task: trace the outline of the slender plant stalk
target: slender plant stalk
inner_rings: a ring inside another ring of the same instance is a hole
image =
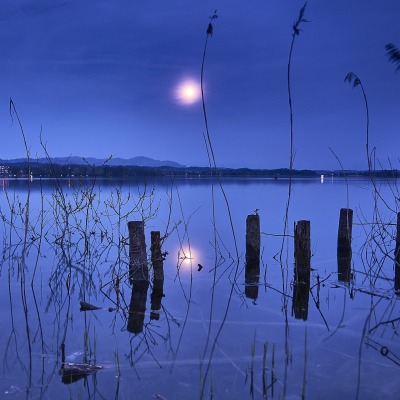
[[[27,244],[29,230],[30,212],[30,200],[31,178],[30,152],[23,127],[14,103],[10,97],[9,107],[11,119],[14,114],[16,116],[23,139],[28,165],[28,176],[27,180],[28,184],[27,196],[24,213],[24,228],[23,245],[21,255],[21,263],[18,270],[21,278],[20,285],[24,316],[25,316],[25,329],[27,337],[29,361],[29,382],[28,386],[30,389],[32,382],[33,365],[32,354],[32,347],[28,314],[29,310],[27,297],[26,294],[26,276],[25,278],[26,266]]]
[[[372,178],[371,173],[372,175],[372,168],[371,157],[369,147],[369,111],[368,102],[365,90],[361,80],[355,73],[351,72],[350,72],[346,75],[345,80],[345,82],[348,82],[353,84],[353,88],[357,87],[358,86],[360,87],[363,95],[365,105],[366,115],[366,151],[368,166],[368,170],[371,177]]]
[[[255,352],[256,336],[256,332],[255,330],[253,342],[251,346],[251,359],[250,378],[250,394],[253,400],[254,398],[254,364]]]
[[[380,193],[375,180],[375,160],[373,166],[371,154],[375,154],[375,148],[371,153],[369,146],[369,128],[370,122],[369,109],[367,97],[363,84],[360,78],[353,72],[349,72],[345,78],[345,82],[352,83],[352,88],[360,87],[362,92],[363,97],[365,106],[366,118],[366,151],[369,177],[371,181],[373,188],[374,207],[373,214],[373,219],[371,227],[371,234],[375,242],[376,235],[375,232],[376,226],[380,227],[379,226],[381,219],[379,215],[378,204],[378,199],[382,200],[386,204],[387,204],[385,200]],[[374,265],[374,262],[372,262],[369,267],[368,273],[370,281],[372,285],[372,265]]]
[[[305,327],[304,352],[304,368],[303,377],[302,396],[302,400],[305,400],[307,376],[307,324]]]
[[[213,15],[209,17],[210,21],[206,31],[206,38],[203,52],[200,81],[203,113],[206,131],[206,136],[208,147],[209,162],[212,168],[210,168],[211,178],[213,169],[217,179],[227,208],[231,230],[233,237],[236,255],[237,260],[233,279],[228,300],[223,318],[215,336],[207,365],[203,378],[200,391],[200,399],[202,399],[204,395],[204,390],[211,364],[212,359],[218,339],[221,333],[228,314],[233,293],[236,282],[239,269],[239,254],[233,222],[232,216],[227,196],[221,182],[220,178],[218,174],[216,161],[209,130],[205,101],[204,90],[204,69],[208,43],[209,38],[213,35],[213,21],[218,18],[217,14],[217,10],[215,10]],[[205,356],[207,349],[211,332],[211,327],[213,304],[214,297],[212,296],[210,319],[206,345],[203,353]],[[214,228],[214,244],[216,244],[216,231],[215,218],[213,224]],[[216,278],[216,267],[214,270],[214,283]],[[214,191],[212,200],[214,209]],[[216,286],[213,284],[213,292]],[[217,250],[217,245],[213,247]],[[215,213],[213,211],[213,216],[215,217]]]
[[[25,260],[27,241],[29,227],[30,205],[30,193],[31,181],[30,179],[31,175],[30,152],[27,142],[24,130],[13,100],[10,97],[10,114],[12,119],[13,114],[16,116],[20,129],[23,138],[27,160],[28,166],[28,190],[26,203],[25,208],[24,236],[22,258],[22,269],[25,269]]]
[[[294,135],[293,112],[292,98],[291,81],[291,72],[292,58],[295,40],[300,33],[301,32],[300,25],[305,22],[309,22],[304,18],[305,9],[307,4],[307,1],[299,11],[299,15],[292,27],[293,31],[288,60],[287,73],[288,103],[289,101],[290,127],[290,147],[289,170],[289,176],[288,197],[286,207],[284,222],[284,230],[281,250],[280,254],[281,262],[283,253],[284,245],[288,228],[288,217],[291,197],[292,189],[292,178],[294,159]]]
[[[268,341],[265,341],[264,345],[263,346],[263,356],[262,373],[263,393],[263,397],[266,398],[268,397],[267,392],[268,385],[266,373],[266,368],[267,355],[268,345]]]
[[[346,205],[348,209],[349,207],[349,190],[347,176],[345,172],[342,164],[339,158],[331,148],[329,146],[329,149],[332,153],[338,162],[341,168],[344,175],[346,186]]]
[[[274,396],[274,391],[275,373],[275,343],[273,343],[272,352],[272,356],[271,373],[271,387],[272,399]]]
[[[282,289],[283,293],[287,293],[288,278],[287,277],[288,269],[286,269],[286,278],[285,275],[283,265],[283,254],[287,236],[290,204],[292,189],[292,177],[294,158],[294,135],[293,110],[291,84],[291,68],[294,45],[296,38],[301,33],[300,25],[303,23],[308,22],[304,17],[307,1],[299,11],[298,19],[294,23],[292,27],[293,31],[288,60],[287,73],[287,80],[288,96],[290,120],[290,147],[289,170],[289,176],[288,195],[285,212],[284,221],[284,229],[280,253],[280,257],[282,280]],[[290,351],[288,346],[289,328],[287,304],[287,298],[285,295],[282,302],[284,302],[283,309],[285,316],[285,351],[286,359],[284,375],[283,394],[284,398],[286,395],[287,370],[290,356]]]
[[[201,75],[200,79],[201,91],[202,102],[203,114],[206,130],[206,136],[211,156],[213,169],[214,169],[220,187],[226,204],[229,217],[230,225],[234,241],[236,255],[239,260],[239,255],[233,221],[228,199],[224,189],[221,181],[217,172],[217,167],[216,160],[213,148],[209,130],[208,121],[205,102],[204,91],[204,71],[205,61],[207,50],[208,41],[209,37],[213,35],[213,28],[212,21],[218,17],[215,10],[213,15],[210,18],[210,22],[207,29],[206,34],[205,46],[204,47],[201,68]],[[210,172],[212,173],[212,168]]]

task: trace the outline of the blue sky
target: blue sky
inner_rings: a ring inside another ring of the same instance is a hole
[[[295,0],[253,0],[249,2],[215,1],[189,1],[67,0],[2,0],[0,8],[0,42],[2,53],[0,68],[0,132],[2,139],[0,159],[24,156],[24,145],[16,123],[9,117],[9,97],[13,99],[23,124],[32,157],[44,157],[40,142],[40,131],[50,156],[74,155],[106,158],[111,155],[126,158],[142,155],[163,160],[172,160],[187,165],[208,165],[203,139],[204,125],[201,102],[184,105],[176,98],[176,89],[184,79],[199,81],[202,55],[209,16],[217,9],[219,18],[214,22],[214,34],[209,41],[204,74],[205,96],[210,132],[218,165],[227,167],[276,168],[289,166],[289,109],[287,91],[287,65],[293,25],[304,2]],[[400,74],[387,59],[385,45],[391,41],[400,48],[400,2],[396,0],[367,1],[363,0],[309,0],[304,16],[310,21],[296,38],[292,62],[292,86],[294,121],[295,169],[341,168],[329,148],[333,149],[346,169],[367,169],[365,149],[365,108],[361,91],[344,82],[344,78],[350,70],[359,76],[367,93],[370,111],[370,148],[376,147],[377,160],[387,167],[388,159],[399,169]]]

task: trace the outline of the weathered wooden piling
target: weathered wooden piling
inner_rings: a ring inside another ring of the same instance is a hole
[[[246,264],[250,260],[259,260],[260,256],[260,242],[261,244],[260,235],[260,218],[258,214],[247,215],[246,222]]]
[[[258,298],[260,270],[260,219],[258,214],[247,215],[246,222],[246,255],[245,278],[245,293],[246,297],[255,300]]]
[[[399,294],[400,288],[400,211],[397,215],[397,231],[396,235],[395,254],[395,289]]]
[[[301,220],[295,223],[294,232],[294,248],[295,266],[299,272],[300,271],[310,270],[311,252],[310,227],[310,221],[305,220]]]
[[[294,228],[294,254],[295,260],[294,275],[293,298],[292,310],[296,319],[300,319],[307,320],[308,316],[309,291],[310,287],[311,254],[310,221],[306,220],[301,220],[296,222]]]
[[[161,248],[160,233],[159,231],[151,231],[151,259],[153,268],[154,276],[154,280],[164,280],[163,259],[162,252]]]
[[[338,229],[337,252],[338,258],[341,257],[345,258],[350,257],[351,259],[352,249],[351,245],[352,239],[352,233],[353,213],[353,209],[343,208],[340,211],[339,225]]]
[[[148,281],[141,279],[137,280],[134,280],[133,283],[131,299],[129,309],[129,313],[127,326],[127,330],[132,333],[136,334],[141,333],[143,329],[146,308],[147,294],[149,285]]]
[[[129,269],[129,274],[131,283],[136,280],[143,280],[148,281],[148,269],[146,251],[146,247],[144,229],[144,221],[128,221],[129,241],[129,256],[130,260]]]
[[[343,208],[340,211],[338,231],[337,248],[338,279],[340,281],[346,282],[350,282],[351,276],[351,269],[352,247],[351,243],[352,241],[352,233],[353,213],[353,209]]]

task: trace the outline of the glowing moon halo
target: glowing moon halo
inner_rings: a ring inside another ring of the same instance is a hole
[[[194,81],[189,80],[185,80],[187,81],[184,81],[177,87],[176,92],[176,96],[178,100],[181,104],[190,105],[200,100],[201,94],[200,87],[198,83]]]

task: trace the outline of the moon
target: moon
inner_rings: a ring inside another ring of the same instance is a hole
[[[190,105],[195,103],[199,101],[201,97],[201,93],[200,86],[196,81],[192,80],[185,80],[179,84],[176,90],[176,97],[180,104],[186,105]]]

